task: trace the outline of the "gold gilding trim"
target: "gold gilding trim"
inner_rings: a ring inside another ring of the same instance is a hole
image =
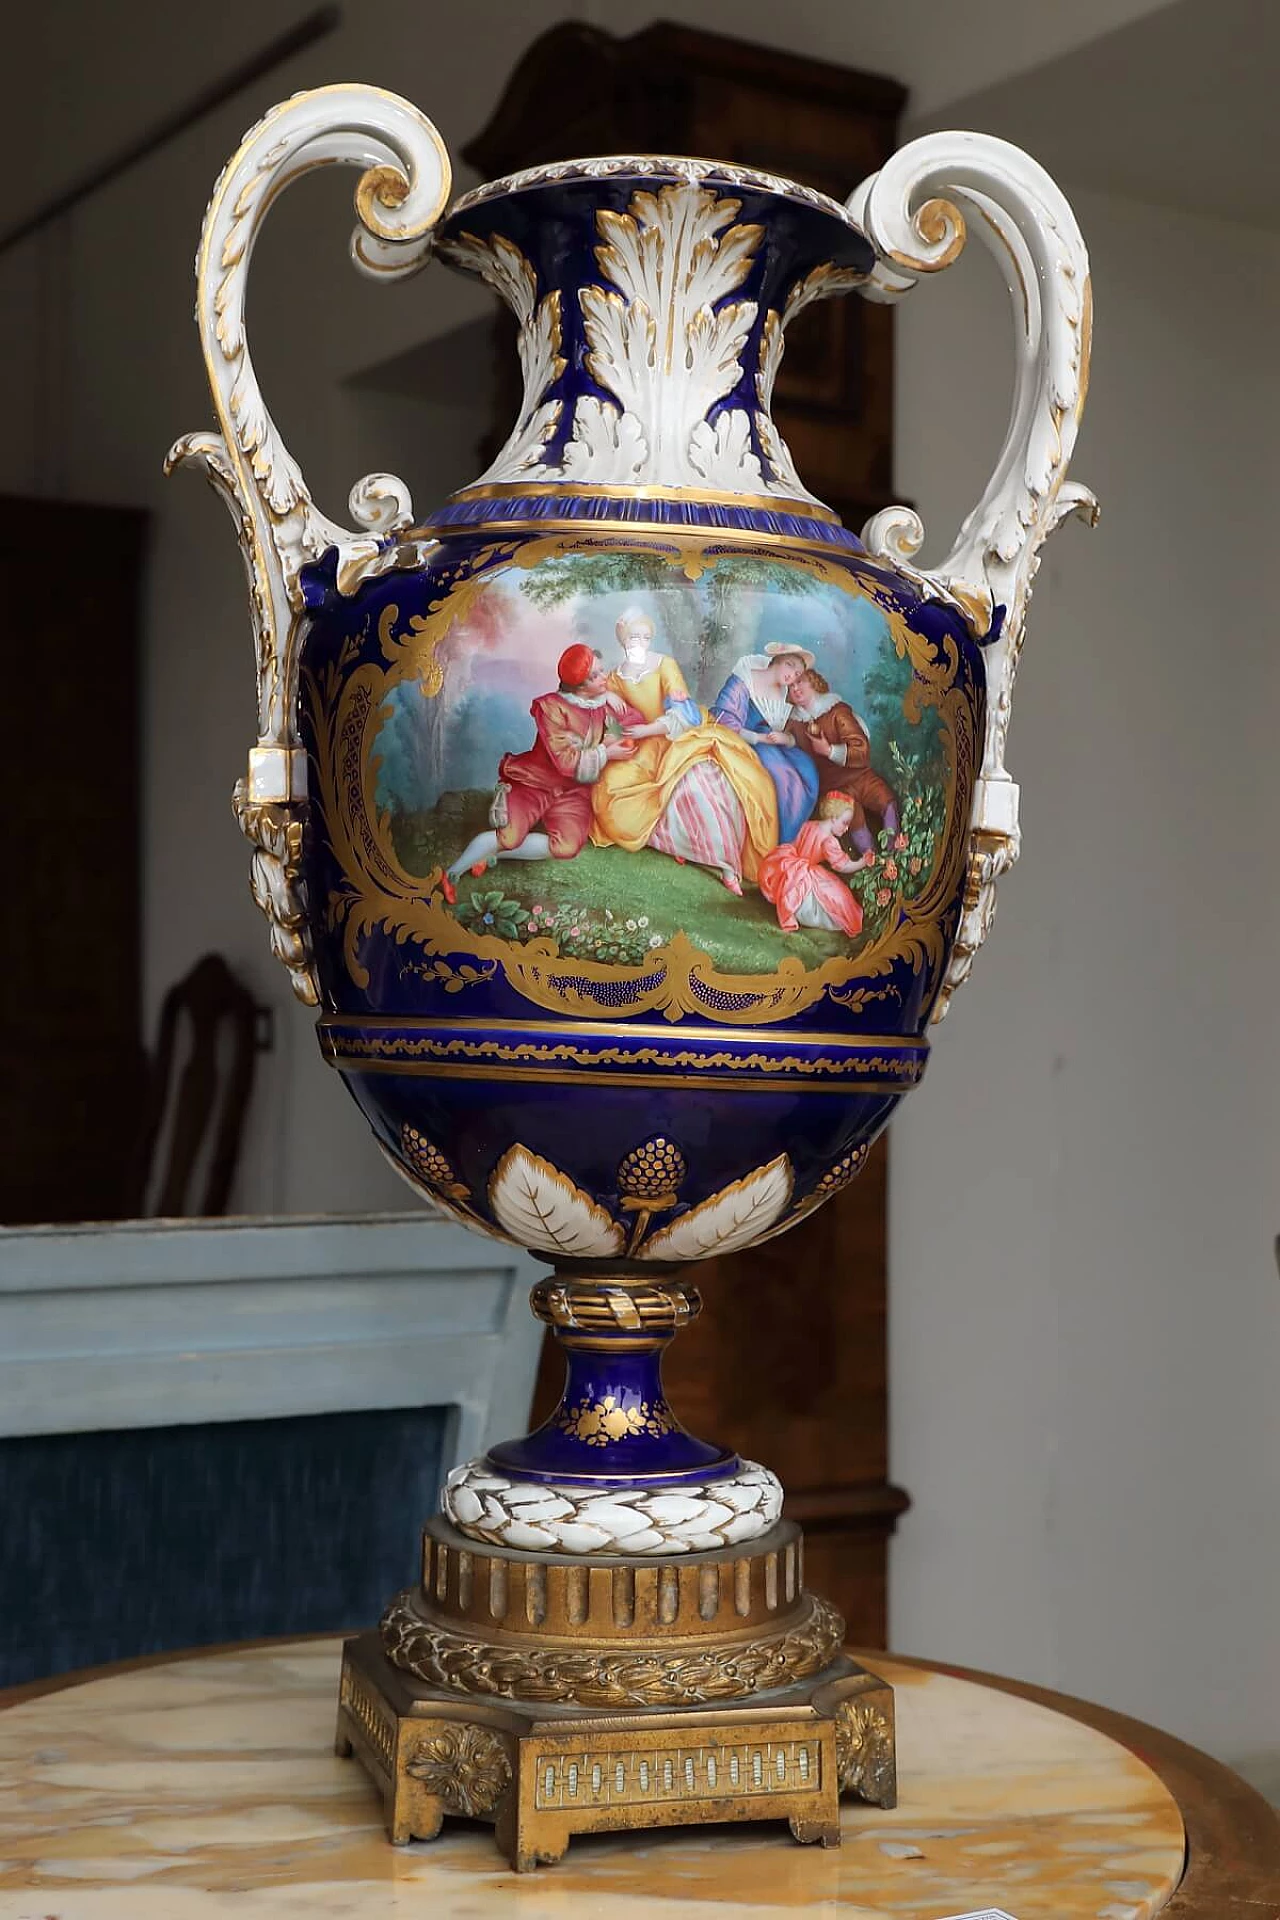
[[[565,1085],[563,1068],[466,1067],[451,1063],[347,1060],[329,1054],[327,1062],[337,1070],[363,1074],[398,1074],[422,1077],[459,1077],[503,1083],[538,1082]],[[721,1074],[699,1079],[698,1086],[710,1090],[770,1091],[786,1085],[788,1093],[885,1095],[908,1091],[917,1084],[919,1076],[877,1080],[835,1080],[807,1082],[801,1086],[744,1075],[736,1078]],[[668,1073],[616,1073],[578,1069],[572,1078],[575,1085],[621,1088],[688,1088],[689,1080],[684,1069]]]
[[[656,1333],[647,1337],[633,1336],[608,1337],[561,1333],[558,1337],[558,1345],[565,1350],[611,1356],[622,1354],[646,1354],[660,1351],[668,1335],[664,1333]],[[558,1418],[557,1425],[563,1425],[563,1421]]]
[[[531,1291],[530,1304],[534,1317],[557,1329],[561,1344],[583,1350],[620,1351],[649,1350],[697,1317],[702,1305],[700,1293],[692,1284],[674,1280],[662,1285],[620,1281],[591,1286],[555,1278],[538,1282]],[[628,1329],[626,1340],[619,1335],[619,1329]]]
[[[945,250],[939,255],[923,260],[918,259],[911,263],[914,271],[939,271],[951,265],[963,250],[967,239],[967,230],[964,216],[955,204],[943,197],[934,197],[924,202],[915,214],[913,224],[916,232],[929,245],[945,245]]]
[[[554,1425],[568,1436],[589,1446],[606,1447],[634,1438],[660,1438],[678,1430],[678,1422],[665,1400],[640,1401],[628,1406],[622,1404],[610,1393],[596,1401],[582,1400],[572,1407],[562,1406],[556,1414]],[[656,1341],[644,1345],[657,1345]]]
[[[610,1045],[593,1050],[566,1038],[548,1044],[530,1041],[516,1044],[427,1036],[353,1037],[336,1043],[326,1033],[321,1044],[332,1059],[357,1062],[365,1060],[416,1065],[429,1060],[485,1066],[511,1066],[520,1063],[554,1069],[565,1065],[625,1068],[631,1061],[674,1073],[726,1072],[731,1075],[785,1076],[790,1074],[902,1079],[914,1084],[924,1070],[916,1059],[854,1053],[846,1058],[826,1054],[773,1056],[755,1051],[746,1055],[697,1053],[673,1047],[647,1046],[630,1050]]]
[[[674,543],[683,537],[707,545],[725,542],[785,550],[788,554],[840,558],[884,569],[885,563],[858,545],[845,548],[830,542],[804,540],[793,535],[728,527],[683,527],[660,521],[611,520],[595,518],[544,518],[447,523],[436,526],[429,522],[406,533],[404,539],[423,538],[443,539],[455,534],[482,535],[498,540],[510,534],[572,534],[565,548],[588,545],[598,533],[625,536],[612,545],[631,545],[631,536],[659,536]],[[513,564],[526,565],[523,555],[513,557]]]
[[[928,1052],[931,1043],[925,1036],[801,1030],[753,1025],[749,1037],[755,1045],[777,1044],[797,1048],[846,1047],[899,1049]],[[420,1028],[434,1035],[441,1022],[413,1015],[351,1014],[332,1012],[323,1014],[316,1023],[323,1037],[326,1032],[363,1031],[388,1028],[407,1033]],[[490,1034],[493,1030],[538,1036],[557,1043],[565,1040],[565,1027],[531,1019],[448,1017],[449,1032],[463,1035],[475,1029]],[[583,1020],[574,1022],[573,1035],[584,1042],[606,1039],[671,1039],[670,1025],[647,1022],[606,1022]],[[709,1043],[743,1044],[743,1030],[709,1024],[696,1027],[696,1038]]]

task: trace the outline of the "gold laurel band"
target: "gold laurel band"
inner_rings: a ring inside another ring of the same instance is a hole
[[[419,1611],[417,1596],[411,1589],[393,1599],[381,1622],[382,1648],[393,1665],[421,1680],[460,1692],[516,1700],[598,1707],[681,1706],[738,1699],[800,1681],[827,1666],[839,1652],[845,1624],[833,1606],[816,1596],[806,1595],[793,1622],[773,1631],[678,1649],[668,1646],[660,1650],[498,1643],[431,1621]]]

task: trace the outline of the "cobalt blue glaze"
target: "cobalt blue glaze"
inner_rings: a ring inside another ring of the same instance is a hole
[[[567,1484],[607,1481],[623,1486],[645,1479],[676,1487],[724,1477],[739,1468],[737,1455],[692,1437],[675,1421],[662,1390],[660,1369],[662,1340],[650,1352],[608,1351],[619,1340],[585,1352],[565,1340],[566,1377],[561,1403],[548,1421],[529,1436],[492,1447],[488,1456],[495,1468],[512,1479],[549,1480]]]
[[[824,1174],[880,1132],[901,1098],[902,1092],[817,1094],[784,1080],[768,1089],[708,1088],[675,1070],[667,1086],[578,1084],[570,1070],[538,1082],[496,1082],[483,1074],[419,1077],[410,1072],[363,1072],[343,1067],[346,1085],[389,1153],[416,1179],[423,1176],[401,1147],[404,1127],[415,1128],[433,1142],[444,1141],[456,1184],[467,1187],[466,1206],[497,1227],[484,1200],[492,1173],[513,1139],[566,1173],[612,1213],[620,1204],[619,1169],[627,1154],[653,1137],[675,1141],[689,1166],[670,1218],[705,1200],[784,1148],[794,1168],[794,1199],[798,1206],[815,1193]]]
[[[844,526],[792,512],[736,507],[713,501],[669,500],[649,497],[623,498],[562,493],[523,493],[497,498],[455,499],[433,514],[432,529],[505,526],[510,523],[562,519],[685,528],[707,531],[725,530],[764,534],[824,544],[845,552],[860,553],[863,546]],[[319,569],[312,569],[305,587],[308,605],[323,604],[323,589],[317,584]]]
[[[574,294],[590,286],[612,291],[599,259],[601,210],[625,217],[638,187],[655,193],[673,182],[673,175],[657,172],[647,180],[640,171],[621,178],[590,177],[534,184],[454,213],[442,226],[438,243],[447,258],[449,243],[466,234],[485,240],[496,233],[519,249],[534,270],[540,290]],[[734,387],[717,405],[710,418],[737,405],[754,418],[757,403],[753,382],[767,313],[781,309],[790,288],[816,267],[831,266],[869,272],[874,262],[873,248],[860,231],[817,207],[735,184],[731,194],[739,209],[734,224],[759,226],[763,232],[747,273],[731,297],[756,305],[756,317],[740,356],[741,373]],[[609,403],[614,396],[592,376],[583,309],[577,297],[562,300],[561,319],[565,371],[540,396],[544,402],[590,395]],[[543,458],[550,467],[561,457],[574,419],[567,405]]]

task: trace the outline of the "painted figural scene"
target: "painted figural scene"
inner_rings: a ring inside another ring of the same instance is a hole
[[[437,881],[450,912],[469,932],[519,940],[549,937],[563,956],[634,966],[682,929],[724,969],[768,973],[793,952],[808,966],[857,948],[928,882],[945,822],[947,778],[943,723],[936,707],[921,702],[911,719],[905,702],[914,669],[873,599],[783,562],[731,554],[676,586],[662,557],[618,552],[561,555],[527,571],[499,567],[434,648],[437,692],[407,676],[390,690],[373,743],[377,807],[404,870]]]

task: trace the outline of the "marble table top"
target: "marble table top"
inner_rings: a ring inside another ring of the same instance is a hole
[[[844,1802],[841,1848],[798,1847],[782,1826],[730,1826],[576,1838],[561,1865],[517,1878],[497,1853],[488,1829],[449,1821],[437,1842],[390,1848],[373,1792],[354,1763],[332,1756],[340,1643],[311,1641],[226,1652],[147,1666],[19,1703],[0,1713],[0,1920],[541,1920],[722,1920],[790,1920],[797,1910],[927,1920],[997,1911],[1019,1920],[1144,1920],[1164,1909],[1182,1873],[1185,1834],[1177,1806],[1158,1777],[1122,1745],[1053,1709],[966,1680],[872,1658],[896,1689],[901,1803],[893,1813]]]

